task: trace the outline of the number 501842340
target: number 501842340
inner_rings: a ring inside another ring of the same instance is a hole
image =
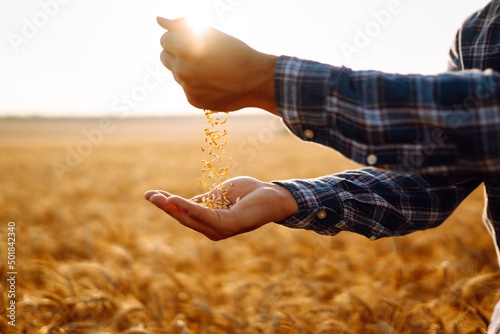
[[[16,242],[16,234],[15,232],[16,226],[15,222],[9,222],[8,225],[7,241],[8,247],[8,265],[9,271],[15,271],[16,265],[16,250],[15,246]]]

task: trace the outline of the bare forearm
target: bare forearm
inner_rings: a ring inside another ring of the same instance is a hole
[[[275,85],[274,80],[275,66],[278,59],[277,56],[261,53],[254,56],[255,67],[256,71],[254,75],[251,74],[248,76],[253,77],[254,85],[248,92],[247,98],[249,107],[256,107],[267,111],[275,115],[279,116],[276,104],[275,95]]]

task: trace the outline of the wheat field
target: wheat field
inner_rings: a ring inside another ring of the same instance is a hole
[[[200,192],[200,145],[204,138],[204,116],[200,113],[199,117],[113,120],[52,120],[36,119],[0,121],[0,221],[1,333],[124,333],[128,334],[165,333],[485,333],[495,302],[500,298],[500,275],[492,242],[482,222],[483,190],[479,187],[442,226],[405,237],[374,241],[349,233],[328,237],[271,224],[253,232],[215,243],[183,227],[142,198],[147,189],[163,189],[189,198]],[[266,181],[281,179],[317,177],[359,167],[329,149],[300,141],[288,133],[274,118],[230,115],[227,125],[228,135],[227,152],[233,157],[232,176],[247,175]],[[7,222],[16,223],[16,327],[9,325],[7,315]]]

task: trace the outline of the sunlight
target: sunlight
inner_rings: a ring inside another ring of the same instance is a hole
[[[153,20],[157,16],[173,19],[187,17],[195,35],[202,36],[211,31],[207,25],[239,39],[257,50],[271,54],[292,56],[355,69],[373,69],[390,72],[430,74],[445,70],[449,45],[459,26],[468,15],[485,4],[490,0],[457,0],[452,7],[447,1],[433,2],[432,7],[425,1],[416,2],[371,0],[347,1],[321,1],[293,2],[281,0],[269,1],[214,0],[166,1],[155,0],[142,2],[125,0],[120,7],[113,2],[100,1],[99,12],[92,5],[70,6],[47,6],[36,6],[37,0],[29,8],[18,5],[22,1],[0,1],[0,33],[6,38],[0,38],[0,92],[7,92],[0,97],[0,115],[85,115],[106,115],[116,107],[112,104],[118,99],[121,103],[118,108],[130,109],[137,104],[137,112],[157,115],[182,114],[187,110],[196,110],[187,101],[182,89],[157,59],[159,40],[165,32]],[[124,104],[121,96],[142,85],[142,79],[151,77],[161,80],[162,86],[139,103]],[[383,21],[389,4],[400,3],[400,14],[392,14],[390,23]],[[356,48],[349,62],[341,48],[343,43]],[[360,46],[367,28],[377,32]],[[422,18],[428,18],[428,24],[420,30]],[[130,52],[130,44],[135,45],[134,50]]]
[[[192,31],[197,34],[200,34],[206,31],[209,27],[209,25],[205,17],[201,15],[191,15],[187,17],[187,21]]]

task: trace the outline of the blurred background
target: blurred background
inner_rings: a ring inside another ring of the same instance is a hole
[[[459,26],[467,16],[488,2],[484,0],[359,0],[351,1],[329,0],[162,0],[131,1],[127,0],[0,0],[0,257],[0,305],[8,304],[6,251],[8,222],[16,223],[16,328],[7,323],[7,308],[0,308],[0,333],[75,333],[175,334],[216,333],[484,333],[496,302],[500,299],[500,273],[493,243],[480,218],[484,206],[482,186],[473,192],[442,226],[401,238],[388,238],[373,242],[352,232],[330,237],[270,224],[256,231],[215,243],[184,227],[142,198],[147,189],[164,189],[188,198],[200,193],[201,163],[206,123],[203,113],[189,106],[182,91],[159,61],[161,30],[155,17],[193,17],[239,38],[262,52],[290,55],[358,69],[374,69],[388,72],[433,74],[446,70],[448,49]],[[290,134],[278,118],[253,109],[227,115],[227,157],[233,157],[229,176],[249,175],[265,181],[294,178],[312,178],[360,167],[329,148],[302,141]]]
[[[419,0],[358,0],[354,1],[326,0],[299,1],[295,0],[163,0],[133,1],[125,0],[91,1],[65,0],[1,0],[0,6],[0,116],[98,116],[105,115],[134,116],[174,114],[185,113],[192,110],[178,86],[159,62],[160,38],[164,31],[156,24],[156,16],[171,18],[191,16],[241,39],[258,50],[278,55],[290,55],[358,69],[373,69],[390,72],[411,73],[437,73],[445,70],[448,49],[457,29],[467,16],[486,4],[487,0]]]

